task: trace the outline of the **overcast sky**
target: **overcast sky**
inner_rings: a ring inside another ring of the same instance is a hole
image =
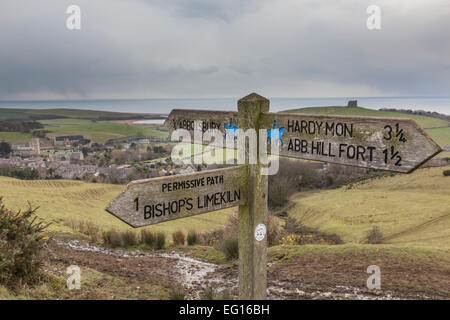
[[[420,95],[450,95],[450,0],[189,0],[0,0],[0,99],[157,98],[196,97],[240,97],[254,90],[268,97],[322,97]],[[381,7],[382,29],[370,31],[366,28],[367,8],[371,3]],[[81,7],[81,30],[68,30],[66,9],[71,3]]]

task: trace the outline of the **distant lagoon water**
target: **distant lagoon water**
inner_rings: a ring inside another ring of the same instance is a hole
[[[164,119],[156,119],[138,120],[133,122],[133,124],[145,125],[148,124],[163,124],[165,122],[166,118],[162,118]]]
[[[123,99],[119,100],[62,100],[40,101],[0,101],[0,108],[52,109],[61,108],[123,112],[163,114],[168,114],[173,108],[188,109],[223,110],[236,110],[238,98],[203,98],[201,99],[131,99],[127,100]],[[274,112],[290,109],[297,108],[321,106],[343,106],[347,105],[348,100],[358,100],[358,106],[372,109],[391,108],[433,111],[450,115],[450,96],[447,97],[353,97],[331,98],[270,98],[270,110]]]

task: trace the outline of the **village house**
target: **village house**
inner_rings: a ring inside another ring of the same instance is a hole
[[[82,164],[83,160],[84,160],[84,156],[82,152],[71,152],[69,153],[68,154],[68,158],[71,164]]]
[[[62,177],[64,179],[71,179],[82,178],[88,176],[92,176],[96,173],[98,168],[92,165],[84,165],[72,164],[65,162],[54,162],[50,163],[48,169],[51,169],[53,175]]]
[[[150,140],[148,139],[139,139],[138,142],[138,144],[150,144]]]
[[[35,156],[39,156],[40,154],[40,143],[39,138],[32,138],[30,142],[24,145],[12,145],[12,151],[13,155],[24,157]]]
[[[133,168],[125,168],[111,167],[109,168],[98,168],[96,173],[95,176],[102,174],[109,177],[115,177],[119,179],[126,179],[129,175],[133,173]]]
[[[84,156],[82,152],[59,152],[61,153],[49,154],[49,160],[51,161],[66,162],[72,164],[80,164],[84,161]]]
[[[84,139],[84,136],[80,135],[74,135],[72,136],[56,136],[54,139],[54,145],[57,146],[71,147],[73,143],[78,142]]]

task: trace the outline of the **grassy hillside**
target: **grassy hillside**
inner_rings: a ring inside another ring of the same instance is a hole
[[[322,231],[336,233],[347,242],[359,243],[373,226],[378,226],[385,236],[387,243],[407,245],[429,246],[441,248],[450,248],[450,177],[444,177],[442,173],[447,168],[434,168],[420,169],[409,175],[397,175],[364,181],[349,187],[343,187],[339,189],[320,192],[307,197],[294,200],[296,205],[289,210],[289,215],[297,218],[306,225],[318,228]]]
[[[53,116],[81,119],[90,119],[113,118],[121,119],[126,118],[142,118],[151,119],[156,117],[152,114],[140,114],[132,113],[116,112],[93,110],[69,109],[29,109],[7,108],[0,108],[0,120],[7,119],[43,119],[47,118],[51,119]]]
[[[102,229],[115,228],[119,230],[133,229],[124,223],[105,211],[106,205],[122,191],[123,186],[88,183],[64,180],[24,181],[0,176],[0,194],[3,198],[7,207],[17,209],[26,207],[28,201],[34,206],[39,206],[39,217],[51,223],[50,231],[70,233],[74,232],[70,226],[72,221],[90,221]],[[200,232],[217,228],[224,224],[229,214],[236,210],[232,208],[192,217],[161,223],[154,226],[145,227],[151,230],[159,230],[169,233],[179,230],[187,232],[192,229]]]
[[[19,132],[0,132],[0,140],[4,139],[5,140],[11,143],[18,143],[16,144],[28,142],[31,140],[32,136],[33,135]]]
[[[296,109],[292,109],[283,111],[285,113],[294,113],[317,114],[338,115],[351,116],[349,115],[360,116],[385,117],[406,118],[414,119],[421,127],[426,129],[431,128],[450,127],[450,123],[444,120],[418,115],[412,115],[394,112],[381,111],[359,107],[355,108],[351,108],[340,106],[334,106],[332,107],[313,107]]]

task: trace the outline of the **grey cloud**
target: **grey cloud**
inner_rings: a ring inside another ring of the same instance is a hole
[[[249,0],[245,1],[239,0],[192,0],[188,1],[184,0],[141,0],[153,6],[157,6],[178,16],[194,19],[216,20],[217,19],[229,22],[249,12],[256,12],[258,9],[265,0]]]
[[[26,0],[2,0],[0,7],[0,100],[48,93],[55,96],[96,98],[125,97],[133,98],[156,97],[239,96],[250,90],[263,90],[274,96],[340,96],[390,94],[407,95],[448,95],[450,91],[450,42],[445,30],[450,30],[450,6],[446,0],[411,1],[408,11],[391,1],[381,0],[383,25],[382,31],[368,31],[364,24],[367,17],[365,10],[370,1],[349,0],[332,2],[323,0],[247,1],[224,1],[202,0],[191,1],[135,0],[78,0],[82,13],[82,31],[68,31],[65,27],[65,9],[72,1],[42,0],[25,7]]]

